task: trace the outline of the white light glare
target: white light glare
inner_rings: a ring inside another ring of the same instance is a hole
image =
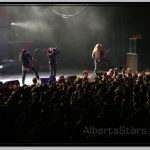
[[[15,25],[14,21],[13,23],[12,21],[11,25]]]

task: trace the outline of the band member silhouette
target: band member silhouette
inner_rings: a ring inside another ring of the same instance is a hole
[[[98,73],[98,69],[99,65],[102,65],[100,64],[105,63],[107,66],[108,69],[110,66],[110,64],[106,57],[106,54],[110,51],[108,50],[104,53],[102,48],[102,44],[98,44],[100,43],[96,44],[94,48],[92,53],[92,57],[94,60],[94,73],[98,74],[96,73]]]
[[[56,73],[57,67],[56,56],[60,51],[56,48],[48,48],[48,54],[49,64],[50,74],[50,78],[54,78],[52,79],[56,80]]]
[[[26,83],[25,82],[26,75],[28,71],[33,71],[35,74],[37,79],[39,80],[39,76],[35,68],[34,67],[33,62],[35,61],[33,57],[31,55],[26,49],[22,49],[20,52],[19,59],[22,65],[22,84]]]

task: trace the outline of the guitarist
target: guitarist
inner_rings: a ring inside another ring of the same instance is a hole
[[[96,44],[96,45],[93,50],[92,55],[93,60],[94,58],[94,73],[96,73],[97,75],[98,71],[98,67],[100,63],[105,62],[106,62],[109,67],[109,63],[107,59],[106,58],[106,53],[110,51],[109,50],[104,54],[103,50],[102,49],[102,44],[98,44],[100,43]]]
[[[19,59],[22,65],[22,84],[24,84],[27,72],[28,71],[33,71],[35,74],[37,79],[39,80],[39,76],[36,70],[33,65],[33,64],[30,63],[30,61],[34,62],[35,61],[33,57],[31,55],[26,49],[22,49],[19,56]]]

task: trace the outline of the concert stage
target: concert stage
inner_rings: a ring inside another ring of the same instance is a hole
[[[4,83],[8,81],[19,80],[20,84],[21,85],[22,85],[22,81],[21,83],[22,79],[21,80],[22,76],[23,75],[16,73],[18,74],[13,73],[15,74],[0,74],[0,82],[3,82]],[[59,70],[58,74],[57,72],[56,80],[58,79],[60,75],[64,75],[66,77],[71,76],[75,76],[79,77],[81,76],[83,71],[81,70]],[[30,85],[32,84],[32,78],[35,77],[35,74],[31,72],[27,73],[26,77],[25,84]],[[41,78],[47,78],[49,77],[49,73],[48,71],[46,72],[39,72],[40,79]],[[88,69],[89,74],[89,78],[91,78],[94,74],[92,70],[89,71]]]

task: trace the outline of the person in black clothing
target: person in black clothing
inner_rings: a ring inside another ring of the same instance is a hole
[[[58,48],[49,48],[48,51],[49,64],[50,74],[50,78],[53,78],[53,80],[56,80],[56,63],[57,65],[56,60],[56,56],[59,52],[60,51],[56,49]]]
[[[94,60],[94,72],[97,73],[98,71],[98,66],[100,63],[102,57],[103,59],[103,54],[104,56],[102,49],[102,44],[98,44],[100,43],[96,44],[96,45],[93,50],[92,53],[92,57]]]
[[[110,64],[106,57],[106,53],[110,51],[108,49],[107,52],[104,53],[102,44],[98,43],[99,44],[96,44],[92,52],[92,57],[94,60],[94,73],[96,73],[97,75],[99,67],[102,63],[105,63],[107,65],[107,69],[111,68],[110,67]]]
[[[27,71],[33,71],[35,74],[37,79],[39,80],[39,76],[36,70],[33,65],[34,64],[29,62],[31,61],[34,62],[35,61],[33,57],[31,55],[26,49],[22,49],[19,56],[19,59],[22,65],[22,84],[24,84],[26,76]]]

